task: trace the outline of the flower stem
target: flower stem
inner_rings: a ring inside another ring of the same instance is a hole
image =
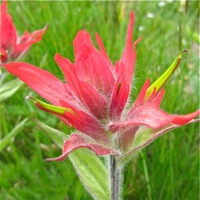
[[[110,180],[111,196],[111,200],[120,200],[120,196],[122,183],[122,168],[117,166],[116,160],[114,156],[110,156]]]

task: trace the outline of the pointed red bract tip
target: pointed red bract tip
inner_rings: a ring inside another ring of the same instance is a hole
[[[198,110],[194,112],[186,115],[176,115],[172,116],[172,123],[173,123],[180,126],[185,124],[192,120],[193,119],[200,115],[200,110]]]
[[[71,135],[69,139],[64,142],[64,145],[62,155],[56,158],[49,158],[45,160],[48,161],[61,161],[65,160],[65,159],[71,151],[72,151],[79,148],[88,148],[95,152],[96,154],[100,156],[107,155],[119,155],[119,154],[116,150],[109,148],[97,143],[93,143],[88,139],[87,139],[83,136],[75,133]]]
[[[53,75],[47,71],[43,70],[32,65],[27,63],[21,62],[11,62],[13,63],[4,64],[5,67],[7,71],[16,76],[30,87],[44,98],[53,104],[59,106],[60,104],[60,99],[66,100],[67,99],[72,98],[66,92],[66,90],[63,83]]]
[[[0,4],[0,8],[3,8],[1,10],[2,14],[8,13],[7,12],[7,0],[3,0],[1,6]]]
[[[132,11],[130,11],[130,17],[133,21],[134,19],[134,12]]]

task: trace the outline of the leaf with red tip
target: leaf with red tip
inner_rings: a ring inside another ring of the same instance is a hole
[[[168,132],[172,130],[181,127],[178,125],[177,125],[172,124],[168,125],[158,129],[152,129],[148,127],[140,127],[137,131],[135,135],[134,140],[132,140],[132,144],[131,148],[129,145],[129,151],[122,156],[120,156],[118,157],[118,161],[119,163],[123,163],[127,162],[138,154],[141,150],[159,137]],[[193,119],[186,123],[187,124],[195,123],[200,121],[200,117],[199,119]]]
[[[186,115],[172,115],[171,117],[171,121],[172,123],[180,126],[185,124],[187,123],[196,117],[200,115],[200,110],[198,110],[194,112]]]
[[[104,147],[100,144],[94,143],[90,141],[86,141],[88,140],[79,134],[74,133],[74,134],[71,135],[69,139],[64,142],[64,146],[63,150],[62,155],[56,158],[50,158],[45,160],[52,161],[62,161],[67,157],[70,152],[78,148],[88,148],[95,152],[96,154],[101,156],[106,155],[115,155],[119,154],[117,151],[109,148]]]
[[[183,125],[185,124],[199,115],[199,111],[196,111],[192,113],[185,115],[171,115],[161,110],[156,108],[155,104],[154,103],[152,104],[146,105],[136,111],[132,114],[132,118],[126,122],[118,123],[111,125],[111,128],[118,129],[122,127],[127,127],[133,125],[142,125],[150,127],[156,129],[158,129],[164,126],[171,125],[169,124]]]

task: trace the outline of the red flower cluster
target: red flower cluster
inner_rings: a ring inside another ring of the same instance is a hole
[[[63,153],[60,157],[49,160],[64,160],[68,154],[75,149],[83,147],[89,148],[99,155],[113,154],[119,159],[129,159],[132,155],[162,134],[170,130],[185,124],[193,122],[195,117],[199,115],[199,110],[193,113],[186,115],[170,115],[159,108],[165,90],[157,90],[155,86],[153,91],[149,93],[150,83],[150,79],[145,82],[137,98],[132,107],[128,107],[128,99],[130,92],[136,57],[136,45],[141,39],[133,43],[132,36],[134,15],[131,11],[129,25],[128,25],[126,45],[120,60],[113,65],[110,60],[105,50],[100,36],[96,33],[96,39],[100,50],[97,50],[94,46],[90,36],[86,31],[79,31],[75,38],[74,42],[75,62],[71,63],[68,59],[64,58],[56,53],[55,60],[62,70],[66,80],[65,84],[48,72],[26,63],[12,63],[4,65],[8,71],[18,77],[44,98],[54,105],[47,104],[39,100],[34,99],[36,105],[41,109],[51,113],[55,114],[67,125],[73,126],[78,131],[71,135],[69,139],[64,142]]]
[[[4,0],[2,4],[1,6],[0,4],[0,64],[5,63],[11,61],[15,61],[22,58],[27,52],[32,44],[39,42],[46,31],[47,27],[46,25],[42,30],[38,30],[32,33],[25,31],[23,35],[20,38],[17,34],[16,29],[13,23],[12,18],[8,13],[7,10],[7,4],[6,0]]]

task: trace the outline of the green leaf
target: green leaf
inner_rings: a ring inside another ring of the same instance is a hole
[[[36,119],[33,119],[33,120],[47,135],[62,149],[64,141],[69,137],[64,133],[58,130],[48,126],[45,124]]]
[[[108,173],[104,164],[100,158],[90,151],[86,149],[82,148],[74,151],[69,154],[69,157],[78,175],[84,186],[89,192],[93,197],[94,199],[103,200],[109,200],[110,195],[109,188],[109,177]],[[63,147],[63,143],[68,137],[66,134],[51,127],[50,127],[39,121],[34,119],[34,120],[39,127],[55,142],[58,146],[62,148]]]
[[[183,50],[183,51],[179,53],[179,54],[175,59],[168,69],[151,85],[148,89],[146,93],[146,98],[150,97],[154,90],[155,89],[156,91],[155,92],[157,93],[167,81],[173,73],[180,63],[182,56],[183,52],[187,52],[189,50]]]
[[[86,149],[81,148],[83,149],[78,149],[74,151],[69,154],[69,157],[78,175],[82,182],[85,187],[93,197],[94,199],[103,200],[109,200],[110,198],[109,175],[107,171],[105,166],[98,156],[94,155],[93,153]]]
[[[19,80],[20,79],[16,79],[5,83],[5,84],[1,86],[0,95],[0,99],[1,101],[6,99],[13,95],[24,83]]]
[[[25,119],[16,126],[10,133],[1,140],[0,141],[0,152],[11,142],[12,138],[14,138],[17,134],[21,132],[23,128],[25,123],[27,120],[27,118]]]

